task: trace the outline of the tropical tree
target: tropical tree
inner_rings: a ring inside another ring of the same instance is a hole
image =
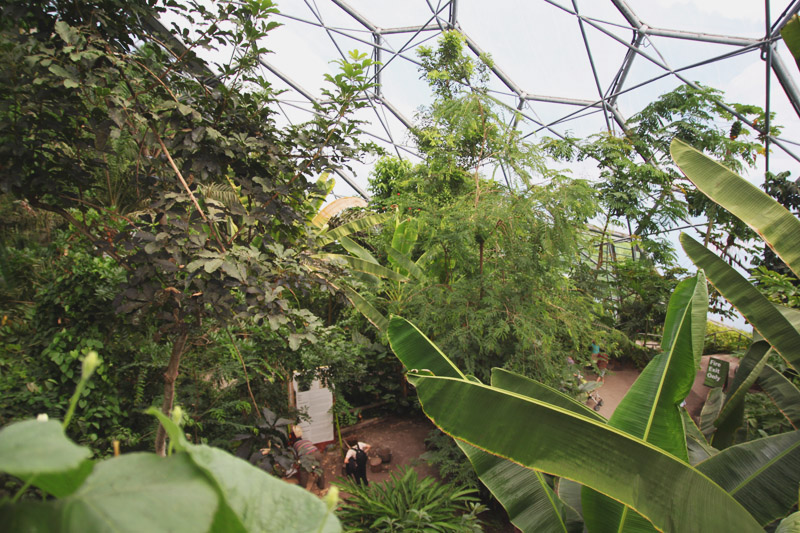
[[[679,284],[669,304],[661,353],[649,364],[607,423],[590,414],[585,406],[546,387],[498,369],[493,371],[491,387],[461,373],[421,332],[401,318],[392,318],[389,334],[393,350],[405,364],[426,413],[441,428],[456,438],[472,461],[479,475],[506,507],[518,527],[528,531],[548,522],[553,530],[570,530],[577,504],[570,479],[582,484],[580,507],[584,523],[591,530],[676,530],[758,530],[785,516],[796,503],[796,488],[800,473],[800,432],[796,431],[731,446],[730,427],[746,390],[761,373],[769,350],[777,350],[790,366],[797,367],[799,331],[797,311],[770,302],[725,262],[685,234],[681,239],[687,253],[708,275],[715,287],[748,318],[764,339],[752,346],[721,410],[712,442],[723,450],[712,447],[680,406],[693,382],[702,350],[707,300],[703,271]],[[790,268],[797,270],[800,250],[794,237],[800,230],[800,220],[755,187],[685,143],[675,139],[671,150],[677,164],[701,191],[747,223]],[[514,480],[536,487],[540,492],[520,502]],[[515,419],[513,436],[502,431],[505,415]],[[603,449],[602,465],[591,456],[591,449]],[[562,478],[550,488],[544,473]],[[793,407],[796,393],[784,405]],[[660,468],[674,469],[670,474]]]
[[[149,1],[99,0],[89,9],[80,2],[59,2],[52,6],[13,1],[2,6],[2,92],[6,96],[0,112],[0,152],[5,163],[0,188],[34,209],[56,213],[81,233],[97,254],[113,259],[124,271],[125,283],[112,307],[132,323],[154,331],[154,339],[171,351],[164,373],[162,410],[171,410],[182,359],[207,328],[216,329],[244,321],[266,322],[292,349],[315,339],[314,331],[322,322],[298,304],[303,293],[320,287],[317,267],[309,269],[303,253],[314,245],[305,225],[309,193],[317,189],[313,178],[357,155],[362,147],[355,139],[357,124],[348,117],[360,104],[358,96],[369,84],[365,75],[370,59],[356,53],[339,64],[340,72],[326,77],[331,86],[311,123],[278,129],[272,119],[272,89],[256,70],[266,36],[277,24],[268,19],[276,10],[271,2],[221,2],[210,8],[199,2],[158,6]],[[159,30],[156,17],[166,11],[188,18],[198,33]],[[195,51],[230,46],[232,61],[210,67]],[[156,447],[163,455],[167,435],[162,427],[156,436]],[[220,201],[225,192],[236,201]],[[85,216],[94,209],[100,217]]]
[[[420,112],[413,134],[424,161],[418,165],[388,157],[381,160],[370,178],[373,208],[399,211],[404,228],[386,227],[383,234],[366,245],[374,259],[406,276],[407,281],[391,280],[376,292],[383,297],[370,299],[369,290],[360,292],[381,315],[400,314],[436,328],[429,333],[470,371],[486,378],[492,366],[505,366],[556,384],[562,379],[561,366],[566,357],[583,353],[595,334],[612,351],[624,337],[594,318],[603,312],[592,295],[579,291],[570,272],[579,262],[584,235],[581,229],[595,210],[592,188],[583,180],[574,180],[546,168],[541,151],[512,127],[517,112],[503,107],[487,91],[484,74],[491,58],[475,59],[464,53],[464,37],[455,31],[445,33],[435,47],[421,49],[421,76],[428,81],[435,96],[432,104]],[[397,254],[414,238],[408,254]],[[411,261],[399,262],[402,255]]]

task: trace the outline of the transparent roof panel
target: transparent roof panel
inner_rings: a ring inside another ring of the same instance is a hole
[[[624,121],[660,95],[686,82],[698,82],[724,91],[726,101],[766,106],[769,79],[770,108],[785,128],[771,151],[771,170],[799,170],[800,134],[798,115],[800,92],[795,86],[798,73],[794,60],[776,33],[778,23],[799,10],[800,0],[763,2],[751,0],[496,0],[490,3],[480,0],[279,0],[281,27],[273,31],[264,45],[275,52],[265,60],[266,76],[285,92],[279,96],[285,120],[307,120],[311,112],[310,98],[321,98],[322,74],[336,71],[333,62],[354,48],[367,53],[383,64],[375,73],[381,86],[368,96],[371,108],[361,113],[369,137],[392,153],[413,158],[414,147],[406,131],[420,108],[431,103],[431,92],[419,74],[418,47],[434,45],[442,31],[453,28],[462,31],[473,53],[488,52],[495,63],[489,86],[497,98],[511,109],[519,108],[524,118],[517,127],[535,140],[545,136],[571,135],[581,137],[609,130],[620,134]],[[336,190],[337,194],[364,194],[371,162],[356,166]],[[771,36],[774,52],[770,77],[767,73],[765,36]],[[790,96],[776,76],[781,74]]]

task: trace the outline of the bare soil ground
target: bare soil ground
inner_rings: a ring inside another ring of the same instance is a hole
[[[381,482],[387,480],[392,472],[402,465],[412,466],[420,477],[438,477],[438,471],[419,458],[426,450],[425,439],[434,426],[427,418],[392,418],[368,419],[343,431],[343,438],[352,443],[359,441],[369,444],[373,447],[367,455],[374,458],[378,447],[388,448],[393,455],[390,463],[381,465],[381,472],[373,472],[368,466],[367,477],[370,482]],[[323,453],[323,465],[327,486],[338,478],[344,476],[342,455],[337,443]]]
[[[401,466],[411,466],[421,477],[431,477],[439,479],[438,470],[419,457],[426,452],[425,439],[435,426],[425,417],[409,418],[388,417],[386,418],[365,420],[345,430],[342,436],[350,443],[357,441],[368,443],[373,447],[367,455],[374,458],[378,447],[388,448],[392,454],[391,463],[382,464],[379,472],[374,472],[368,467],[367,476],[370,483],[386,481]],[[323,468],[325,472],[325,490],[330,487],[330,483],[345,477],[342,456],[338,444],[329,446],[323,453]],[[511,533],[518,531],[508,520],[503,509],[486,511],[480,515],[485,525],[484,531],[491,533]]]
[[[604,379],[602,386],[595,391],[603,401],[598,412],[606,418],[609,418],[639,375],[640,371],[632,365],[611,361]],[[596,376],[590,372],[586,372],[585,377],[588,381],[596,381]],[[587,400],[585,405],[594,408],[596,404],[593,400]]]
[[[368,467],[367,476],[370,483],[386,481],[401,465],[413,467],[421,477],[433,477],[438,479],[438,470],[419,458],[426,451],[425,440],[434,426],[427,418],[405,418],[390,417],[369,419],[344,430],[343,437],[349,442],[361,441],[370,444],[372,448],[368,455],[373,458],[378,447],[388,448],[392,454],[391,463],[381,465],[380,472],[374,472]],[[597,391],[603,402],[598,412],[607,418],[610,416],[639,374],[639,370],[631,366],[612,361],[603,384]],[[331,483],[344,476],[342,455],[337,442],[323,451],[323,468],[325,472],[325,492]],[[495,533],[512,533],[519,530],[509,523],[503,510],[489,511],[480,517],[487,523],[485,531]],[[594,381],[596,377],[587,371],[585,378],[590,381]],[[585,403],[590,407],[595,407],[595,402],[589,398]]]

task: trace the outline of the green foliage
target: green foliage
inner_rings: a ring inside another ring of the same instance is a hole
[[[277,477],[289,477],[300,468],[310,472],[320,468],[318,461],[308,454],[299,457],[290,443],[288,428],[292,421],[278,416],[271,410],[267,408],[262,408],[263,421],[258,422],[251,433],[235,435],[234,441],[238,443],[236,456],[247,461],[265,471]]]
[[[480,505],[473,489],[463,489],[454,484],[441,484],[429,477],[420,480],[412,468],[401,467],[398,471],[391,474],[388,480],[364,486],[349,479],[338,484],[341,489],[351,495],[336,513],[347,531],[354,532],[366,531],[379,533],[407,531],[429,531],[434,532],[457,531],[482,531],[481,523],[476,516],[485,509]]]
[[[800,308],[800,281],[794,276],[790,274],[784,274],[770,270],[763,266],[758,266],[755,270],[751,272],[751,278],[753,282],[757,287],[771,302],[793,308]]]
[[[71,364],[82,351],[103,347],[110,372],[100,371],[106,402],[77,424],[82,442],[96,440],[105,452],[112,437],[124,436],[137,445],[147,428],[137,424],[131,407],[145,407],[154,401],[156,374],[164,374],[162,409],[168,413],[181,379],[182,358],[200,346],[198,363],[182,361],[195,385],[187,390],[194,432],[249,408],[233,394],[251,388],[241,353],[227,365],[214,363],[211,356],[231,353],[221,332],[267,326],[270,353],[293,351],[320,338],[322,321],[303,305],[317,292],[335,292],[320,276],[337,269],[308,260],[313,241],[308,234],[312,199],[324,186],[315,177],[361,154],[366,147],[358,141],[358,122],[351,119],[351,112],[366,104],[358,96],[370,86],[367,72],[372,60],[354,51],[326,80],[329,86],[312,122],[279,128],[274,124],[271,85],[257,73],[265,36],[278,25],[270,17],[277,11],[271,1],[205,3],[100,0],[84,10],[78,2],[37,3],[6,1],[0,14],[0,90],[5,96],[0,112],[0,152],[5,166],[0,182],[3,208],[19,205],[35,214],[53,213],[71,225],[66,258],[36,281],[37,308],[24,317],[12,316],[13,338],[3,341],[15,354],[31,350],[45,358],[2,363],[13,368],[7,375],[23,379],[30,394],[10,382],[2,384],[19,392],[7,417],[17,417],[33,405],[56,415],[63,406],[63,388],[75,382]],[[19,290],[17,261],[26,257],[4,252],[0,257],[4,290]],[[212,71],[195,52],[223,49],[230,59]],[[257,369],[256,393],[268,394],[276,373]],[[176,21],[169,36],[158,33],[151,22],[163,14]],[[165,434],[161,427],[155,445],[162,452]]]
[[[731,327],[711,321],[706,324],[706,334],[703,354],[730,354],[740,352],[746,348],[752,341],[752,335]]]
[[[508,472],[489,483],[482,473],[481,477],[505,506],[512,503],[525,531],[535,531],[538,523],[524,520],[512,481],[521,468],[530,472],[563,476],[609,496],[613,505],[621,503],[638,512],[660,530],[673,531],[696,528],[750,530],[761,530],[759,523],[747,512],[734,484],[729,495],[717,485],[724,480],[713,477],[714,481],[671,453],[659,449],[662,444],[680,452],[681,440],[685,456],[684,424],[678,406],[692,384],[702,344],[705,320],[704,284],[692,278],[681,285],[671,303],[662,354],[651,363],[635,386],[635,391],[613,425],[605,423],[583,405],[533,381],[502,371],[496,376],[508,376],[512,381],[503,383],[493,374],[491,387],[465,376],[425,337],[407,321],[393,316],[389,331],[393,349],[406,365],[424,410],[440,428],[491,459],[510,458]],[[795,495],[798,470],[798,432],[794,432],[789,448],[757,440],[755,454],[736,446],[709,470],[709,475],[728,475],[744,481],[748,509],[761,508],[758,498],[765,498],[764,505],[784,505],[786,495]],[[552,497],[552,488],[549,497],[543,492],[524,504],[555,519],[558,531],[571,531],[573,522],[563,502]],[[583,504],[582,512],[588,526],[592,523],[619,526],[624,522],[631,527],[648,524],[629,511],[604,513],[602,506]],[[571,482],[557,483],[560,498],[566,498]],[[603,449],[603,468],[597,468],[596,449]],[[770,491],[749,490],[772,483]],[[508,427],[514,427],[513,439],[509,437]],[[503,472],[501,464],[492,472]]]
[[[308,531],[333,532],[341,530],[330,506],[297,487],[292,487],[217,449],[189,444],[182,436],[180,427],[165,418],[161,421],[169,429],[176,452],[165,458],[145,453],[130,454],[98,462],[88,461],[89,451],[70,442],[56,422],[24,421],[0,429],[0,454],[5,460],[0,463],[0,471],[12,474],[58,498],[45,501],[10,501],[6,499],[0,502],[0,515],[9,530],[88,531],[134,531],[167,529],[201,531]]]
[[[749,132],[737,118],[720,105],[723,101],[721,92],[709,87],[684,85],[661,96],[629,119],[623,137],[603,133],[583,142],[576,139],[551,140],[546,143],[547,150],[558,158],[579,161],[591,158],[597,162],[601,178],[596,185],[607,219],[629,229],[630,233],[641,240],[643,246],[652,251],[657,262],[670,263],[670,254],[658,237],[662,229],[673,227],[688,216],[705,216],[710,223],[699,231],[727,254],[730,261],[741,261],[734,253],[736,246],[742,247],[753,236],[747,226],[696,191],[690,183],[683,182],[670,157],[669,144],[673,138],[680,138],[696,148],[713,154],[734,170],[740,170],[745,166],[754,166],[758,153],[763,153],[763,131]],[[757,123],[764,123],[764,111],[755,105],[730,104],[733,109]],[[772,134],[780,132],[771,120]]]
[[[431,431],[426,439],[426,447],[430,448],[420,458],[437,467],[441,477],[448,482],[456,485],[474,488],[480,488],[479,481],[470,463],[464,460],[464,454],[452,438],[437,428]]]

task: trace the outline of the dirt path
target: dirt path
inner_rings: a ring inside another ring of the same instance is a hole
[[[425,439],[435,426],[426,418],[402,418],[390,417],[382,419],[369,419],[345,430],[343,437],[350,442],[361,441],[373,446],[368,456],[375,457],[377,448],[382,447],[391,451],[392,458],[390,462],[382,465],[379,472],[375,472],[368,468],[368,480],[377,482],[386,481],[399,466],[406,465],[412,466],[421,477],[438,477],[438,470],[418,458],[426,452]],[[598,392],[603,401],[598,413],[609,418],[639,374],[639,370],[631,366],[624,366],[617,363],[611,366],[603,385]],[[342,456],[337,445],[331,445],[323,453],[323,467],[325,471],[326,488],[338,478],[344,477]],[[596,378],[590,373],[586,373],[586,380],[592,380]],[[592,408],[595,404],[591,399],[586,404]]]
[[[420,477],[438,477],[438,469],[417,458],[426,452],[425,439],[434,426],[427,418],[397,418],[391,417],[378,420],[366,420],[347,430],[343,436],[349,442],[360,441],[371,445],[372,449],[368,455],[375,458],[378,447],[388,449],[392,456],[390,462],[381,465],[379,473],[368,467],[367,477],[370,482],[379,482],[387,480],[392,472],[402,465],[412,466]],[[323,453],[323,467],[325,471],[326,487],[338,478],[344,477],[342,456],[337,446],[331,446]]]
[[[639,375],[640,371],[633,366],[623,365],[616,362],[611,362],[602,386],[597,391],[602,400],[602,404],[598,412],[606,418],[609,418]],[[585,379],[590,380],[594,380],[595,376],[588,372]],[[585,403],[591,407],[595,406],[594,401],[590,400]]]

